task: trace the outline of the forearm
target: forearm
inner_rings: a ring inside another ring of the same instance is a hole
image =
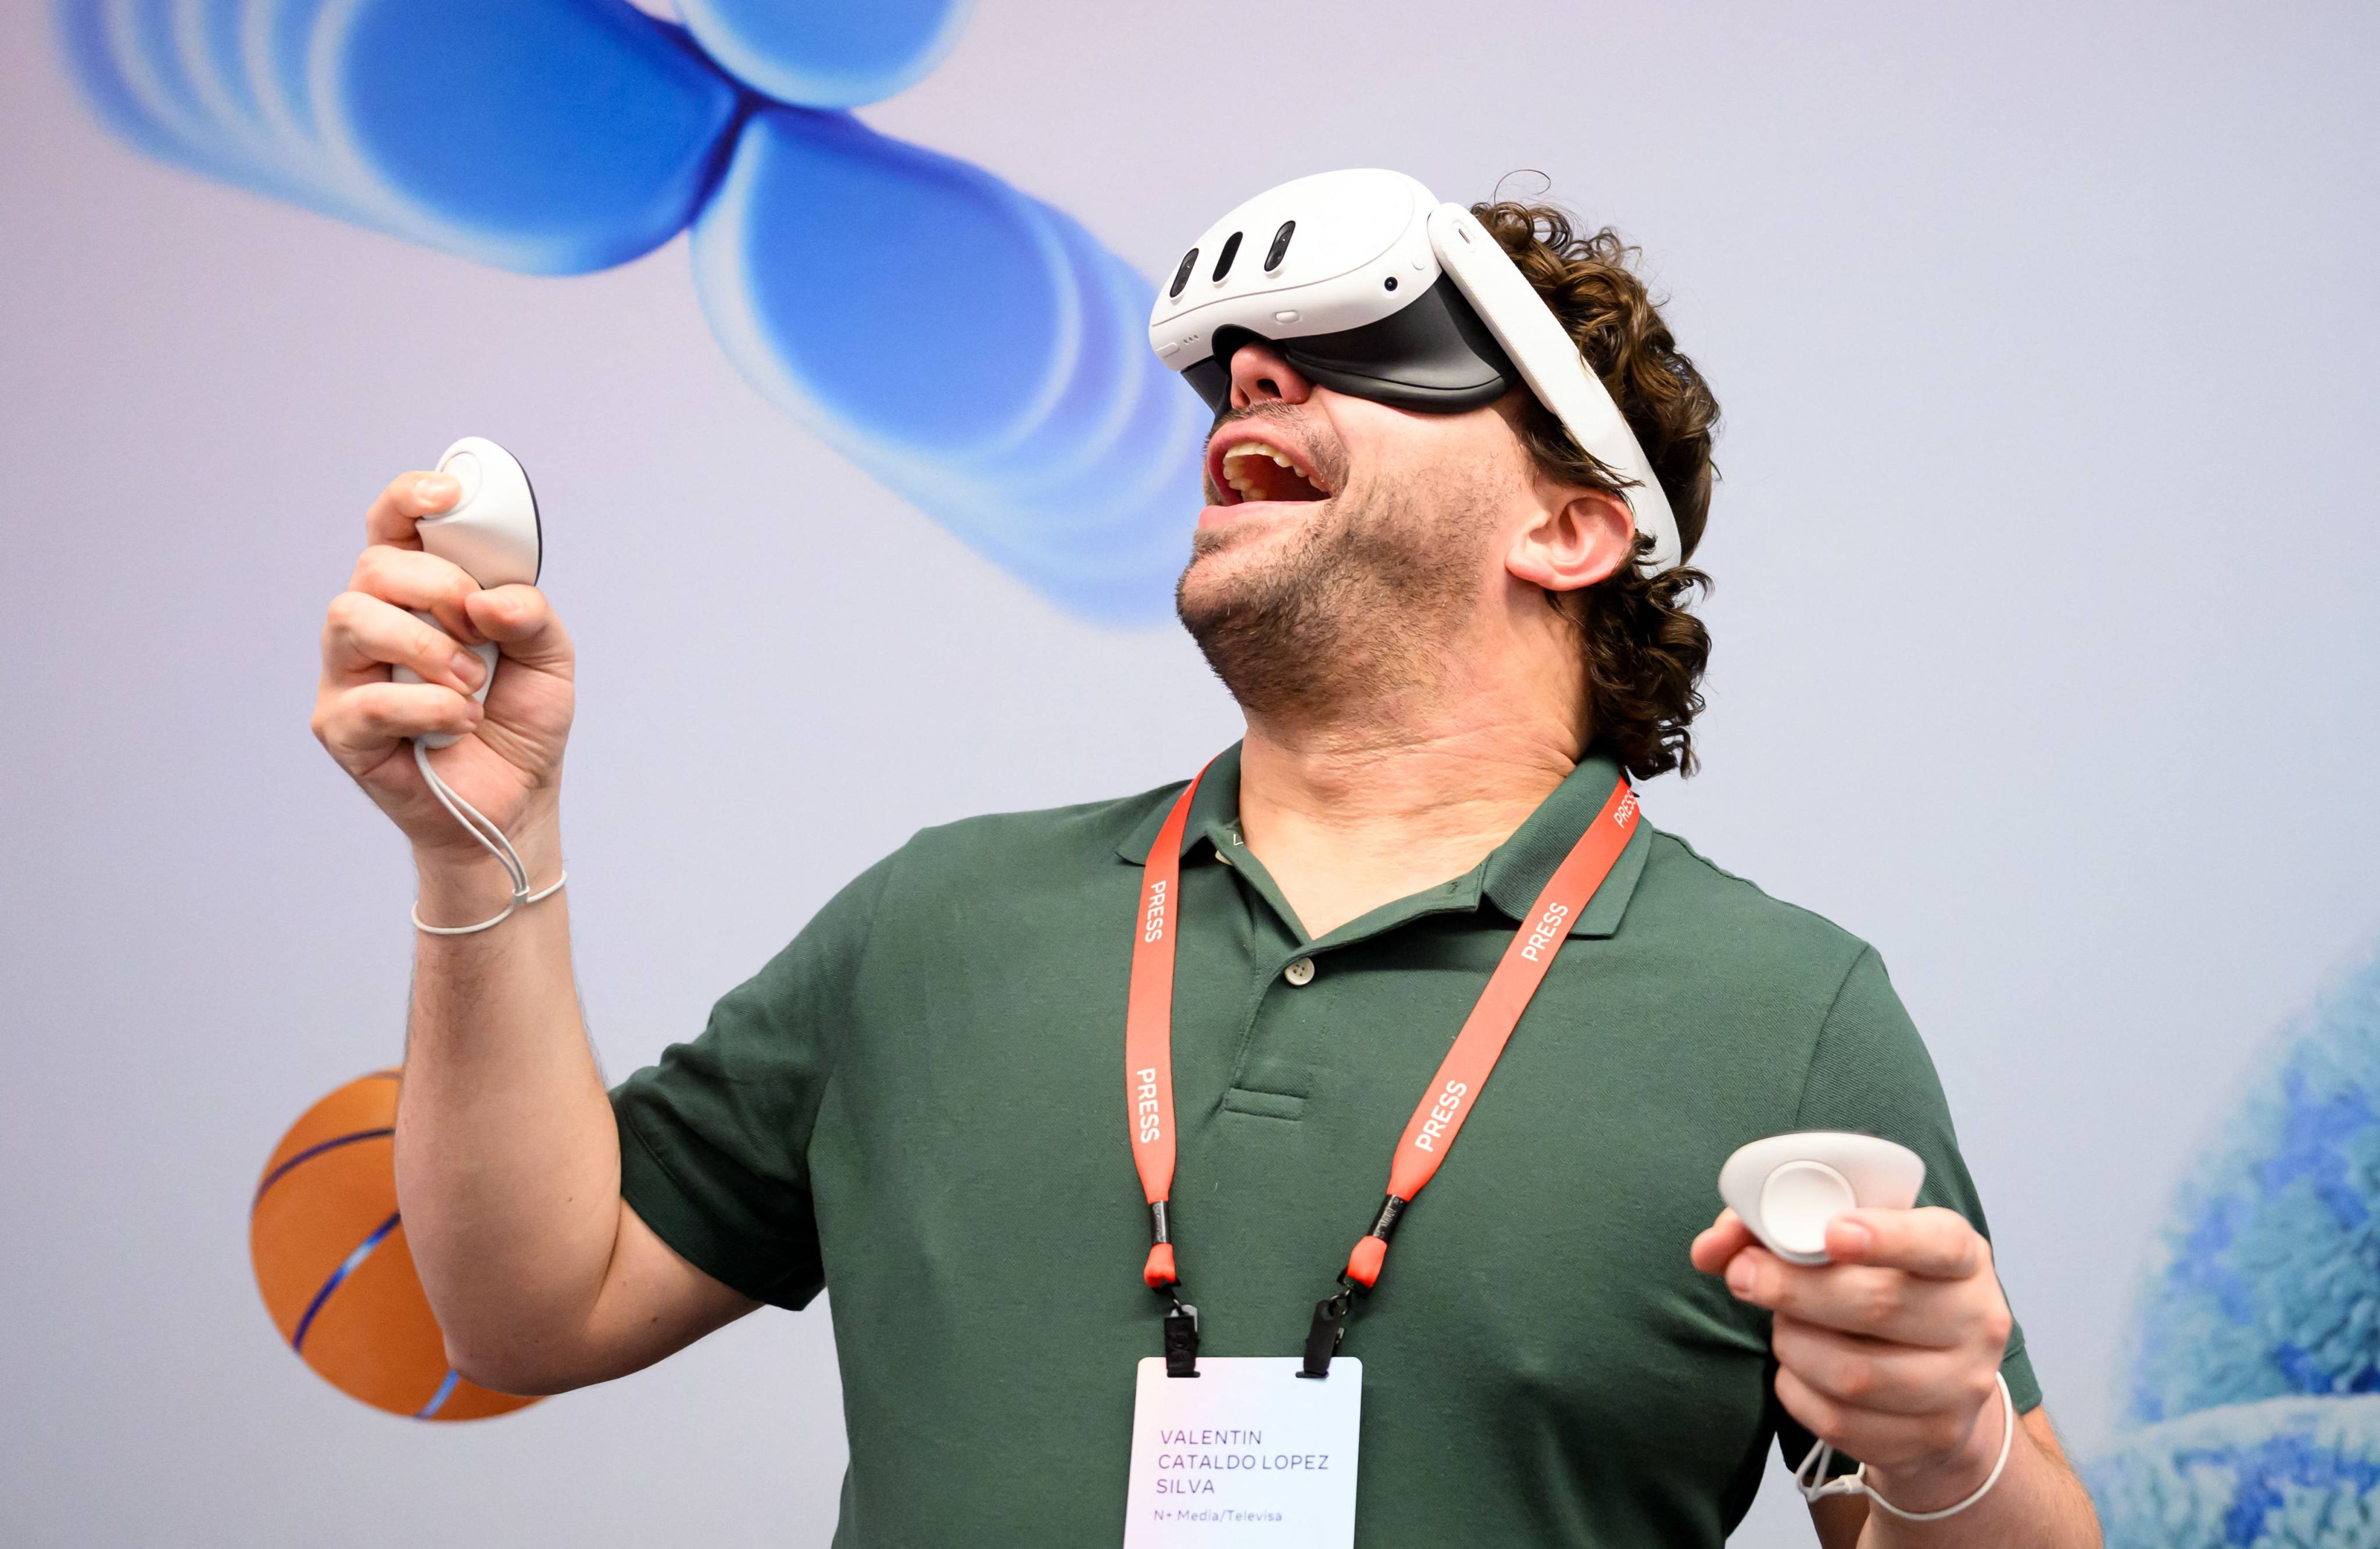
[[[2069,1466],[2043,1411],[2037,1409],[2018,1422],[2005,1471],[1990,1492],[1973,1506],[1938,1522],[1910,1522],[1872,1507],[1857,1542],[1861,1549],[2000,1549],[2016,1544],[2030,1549],[2098,1549],[2102,1538],[2090,1495]],[[1975,1443],[1963,1465],[1929,1475],[1869,1473],[1869,1484],[1885,1498],[1912,1510],[1938,1509],[1966,1496],[1987,1474],[2003,1434],[2001,1401],[1997,1396],[1980,1417]]]
[[[500,1387],[538,1391],[581,1382],[587,1336],[620,1228],[619,1159],[612,1113],[585,1035],[572,973],[566,889],[480,933],[450,937],[419,933],[407,1053],[395,1144],[398,1197],[413,1257],[458,1370]],[[498,914],[510,895],[502,871],[485,855],[453,851],[421,860],[418,908],[426,923],[466,924]],[[558,826],[549,814],[513,836],[536,889],[561,874]]]

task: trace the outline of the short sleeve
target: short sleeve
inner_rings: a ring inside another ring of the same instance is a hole
[[[858,977],[890,859],[847,886],[759,974],[718,1000],[699,1037],[667,1048],[658,1063],[629,1076],[611,1094],[619,1132],[622,1196],[656,1234],[694,1265],[748,1298],[790,1308],[807,1305],[825,1283],[806,1155],[832,1068],[832,1049],[852,1024]]]
[[[1795,1125],[1797,1130],[1839,1130],[1876,1135],[1908,1146],[1923,1158],[1927,1168],[1919,1204],[1949,1207],[1962,1215],[1988,1240],[1990,1233],[1977,1191],[1961,1156],[1947,1103],[1933,1062],[1892,986],[1878,954],[1870,947],[1852,964],[1819,1032]],[[2026,1353],[2022,1326],[2013,1326],[2000,1367],[2019,1412],[2028,1411],[2042,1402],[2041,1390]],[[1799,1465],[1815,1441],[1776,1401],[1772,1381],[1770,1391],[1781,1453],[1789,1466]],[[1838,1457],[1833,1471],[1848,1472],[1856,1463]]]

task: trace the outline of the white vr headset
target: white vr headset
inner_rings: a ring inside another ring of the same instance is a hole
[[[1363,168],[1312,175],[1280,185],[1239,205],[1206,230],[1182,259],[1151,313],[1151,346],[1219,413],[1230,405],[1230,355],[1250,340],[1265,340],[1312,382],[1413,411],[1458,412],[1486,405],[1524,382],[1580,445],[1622,479],[1637,533],[1653,540],[1641,569],[1651,575],[1679,565],[1683,555],[1674,514],[1632,430],[1553,312],[1491,235],[1463,205],[1439,202],[1422,183],[1400,173]]]

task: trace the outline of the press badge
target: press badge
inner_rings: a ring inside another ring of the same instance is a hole
[[[1170,1377],[1163,1358],[1148,1357],[1138,1362],[1124,1549],[1175,1549],[1179,1546],[1276,1545],[1283,1549],[1353,1549],[1363,1363],[1350,1356],[1334,1360],[1326,1379],[1303,1379],[1299,1358],[1200,1358],[1196,1377]]]

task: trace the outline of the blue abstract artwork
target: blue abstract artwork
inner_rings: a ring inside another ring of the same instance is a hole
[[[2380,958],[2345,973],[2286,1029],[2240,1107],[2178,1190],[2143,1277],[2124,1376],[2124,1435],[2085,1470],[2114,1549],[2254,1546],[2258,1549],[2366,1549],[2380,1543]]]
[[[703,312],[730,358],[771,402],[959,538],[1071,612],[1124,625],[1164,616],[1197,504],[1206,409],[1145,347],[1152,286],[1068,215],[963,161],[876,133],[846,111],[911,85],[943,56],[965,24],[964,0],[877,0],[797,5],[782,0],[684,0],[682,27],[611,0],[58,0],[58,34],[68,68],[98,118],[137,150],[180,167],[480,263],[537,275],[577,274],[626,262],[687,231]]]

